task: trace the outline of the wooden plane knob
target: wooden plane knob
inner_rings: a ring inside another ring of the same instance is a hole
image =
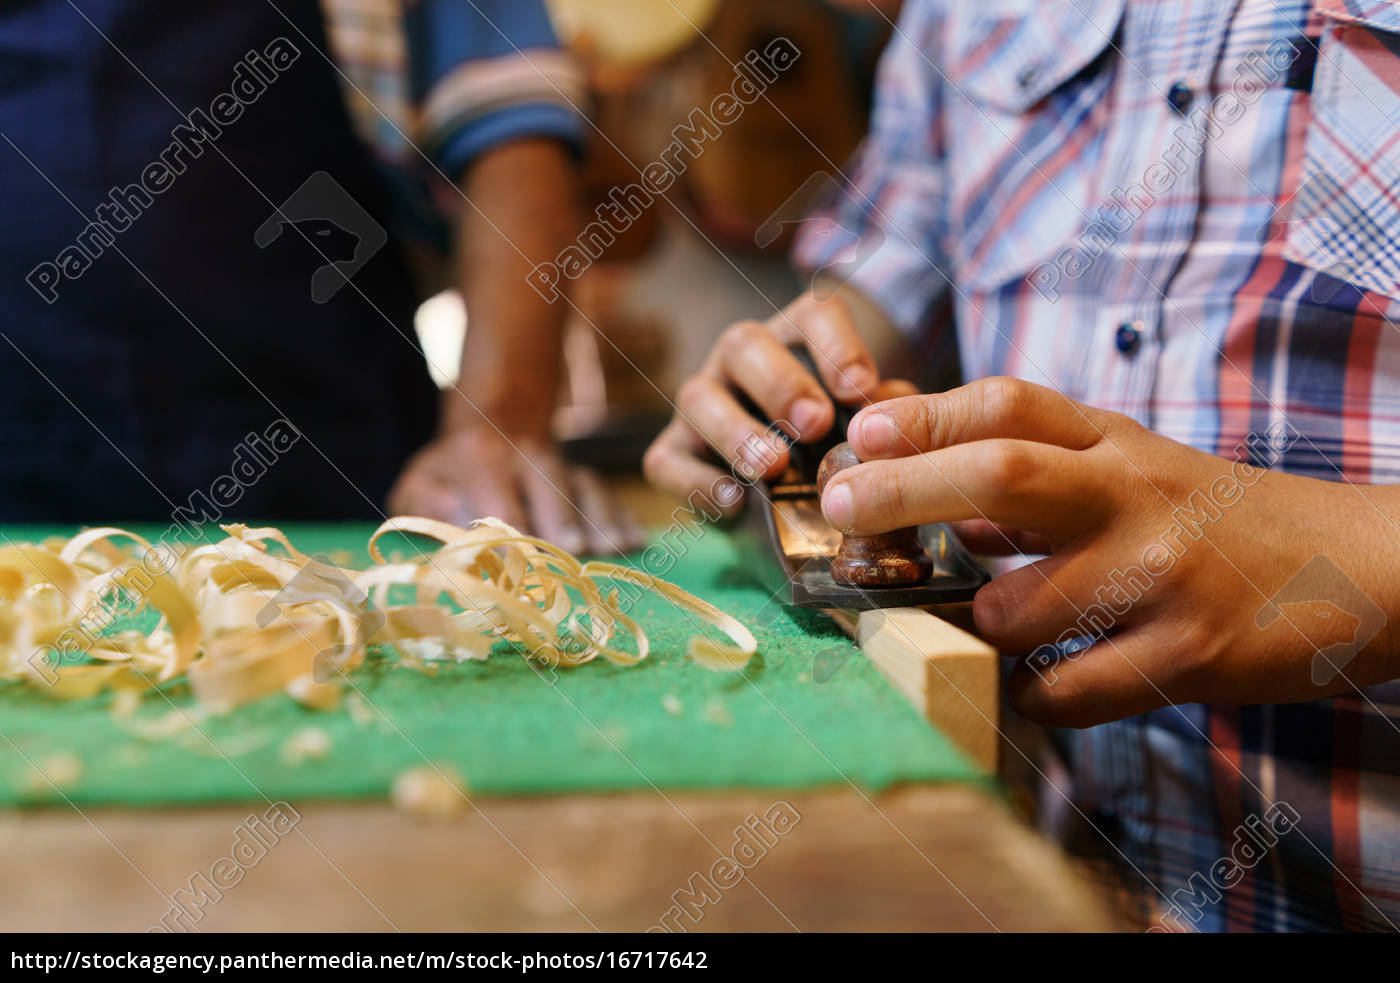
[[[919,540],[917,527],[911,526],[871,536],[843,535],[840,547],[830,566],[833,579],[859,587],[881,587],[908,586],[921,583],[932,575],[933,563]],[[817,488],[820,495],[829,481],[838,473],[861,462],[848,442],[842,442],[831,449],[821,460],[817,474]]]

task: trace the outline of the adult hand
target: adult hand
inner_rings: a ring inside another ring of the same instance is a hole
[[[838,296],[822,302],[806,293],[768,321],[741,321],[729,327],[721,336],[701,370],[683,383],[677,394],[677,414],[649,448],[644,459],[644,470],[652,484],[681,498],[722,488],[729,467],[748,480],[768,480],[781,474],[788,462],[787,446],[740,403],[741,394],[801,442],[822,439],[832,428],[836,412],[821,383],[843,404],[854,406],[918,391],[910,382],[880,379],[876,365],[843,301]],[[729,515],[741,508],[742,496],[735,494],[711,495],[722,511]],[[810,352],[821,381],[811,375],[788,347],[801,344]]]
[[[417,514],[461,524],[490,515],[571,551],[604,554],[637,550],[644,542],[644,532],[595,472],[566,463],[553,445],[524,438],[510,440],[493,428],[485,425],[452,431],[433,440],[410,459],[390,493],[387,501],[393,514]]]
[[[393,512],[420,514],[461,524],[491,515],[573,552],[607,553],[633,550],[643,543],[642,531],[594,473],[565,463],[549,435],[562,369],[564,319],[571,306],[532,287],[533,264],[556,256],[573,241],[581,224],[577,211],[578,179],[568,148],[550,138],[524,138],[497,145],[476,158],[463,176],[462,195],[471,205],[460,209],[455,246],[462,294],[470,316],[457,383],[444,392],[438,436],[412,456],[389,494]]]
[[[850,439],[864,463],[840,473],[823,492],[823,512],[834,526],[860,535],[937,521],[961,522],[977,546],[1050,555],[991,581],[976,596],[972,610],[981,635],[1006,654],[1023,654],[1009,680],[1010,700],[1023,715],[1052,725],[1087,726],[1175,704],[1292,702],[1345,693],[1400,676],[1396,631],[1388,617],[1400,609],[1400,501],[1393,486],[1359,486],[1268,471],[1194,449],[1151,431],[1125,416],[1088,407],[1052,390],[1013,379],[989,379],[942,394],[898,399],[865,409],[851,422]],[[1272,462],[1297,435],[1289,429],[1257,441],[1254,458]],[[1073,639],[1102,639],[1066,655]]]

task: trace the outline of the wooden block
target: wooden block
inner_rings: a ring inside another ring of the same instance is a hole
[[[999,664],[997,651],[980,639],[922,609],[905,607],[870,611],[831,611],[833,618],[857,642],[863,653],[920,712],[979,766],[993,773],[997,767],[1000,731]]]

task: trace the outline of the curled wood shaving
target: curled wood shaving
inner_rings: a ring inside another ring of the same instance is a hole
[[[715,671],[737,671],[743,668],[757,649],[757,643],[751,632],[736,619],[710,604],[669,583],[646,572],[614,563],[593,561],[583,566],[584,577],[605,578],[626,582],[658,594],[682,609],[688,610],[728,635],[737,645],[722,645],[702,636],[692,637],[687,652],[698,664]],[[646,637],[638,629],[639,642]]]
[[[368,644],[391,643],[406,664],[431,672],[433,662],[487,659],[496,642],[512,641],[539,665],[570,667],[602,657],[619,665],[635,664],[649,655],[649,638],[624,605],[619,586],[655,593],[728,636],[730,645],[697,635],[687,649],[693,661],[716,672],[741,670],[758,648],[752,632],[728,614],[661,579],[621,564],[579,560],[555,546],[490,518],[464,528],[427,518],[397,517],[382,523],[367,543],[373,563],[364,571],[306,556],[277,527],[222,526],[227,538],[180,553],[116,527],[91,528],[70,539],[0,547],[0,678],[23,681],[61,700],[117,693],[120,714],[131,714],[132,696],[180,677],[189,682],[198,716],[218,714],[283,691],[314,710],[335,707],[346,676],[362,664]],[[380,544],[391,532],[428,537],[441,545],[412,557],[384,554]],[[114,610],[132,616],[148,609],[160,615],[151,631],[111,631]],[[173,711],[170,717],[140,725],[146,736],[169,735],[193,723],[186,711]]]

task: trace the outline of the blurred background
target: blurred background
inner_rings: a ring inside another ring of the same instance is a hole
[[[786,258],[797,218],[821,183],[813,175],[839,175],[865,132],[875,63],[898,12],[899,0],[763,0],[547,0],[555,29],[585,73],[590,101],[587,156],[584,162],[585,215],[640,179],[644,167],[660,158],[698,108],[706,109],[735,83],[735,66],[779,38],[789,39],[802,55],[694,157],[673,156],[679,176],[572,286],[575,307],[566,336],[566,378],[555,426],[570,459],[605,468],[635,468],[642,451],[670,414],[667,396],[700,364],[719,332],[736,319],[770,317],[801,290]],[[440,387],[452,383],[442,369],[458,365],[467,319],[459,294],[450,288],[431,297],[418,312],[416,327]],[[776,228],[771,220],[778,212],[786,221]]]

